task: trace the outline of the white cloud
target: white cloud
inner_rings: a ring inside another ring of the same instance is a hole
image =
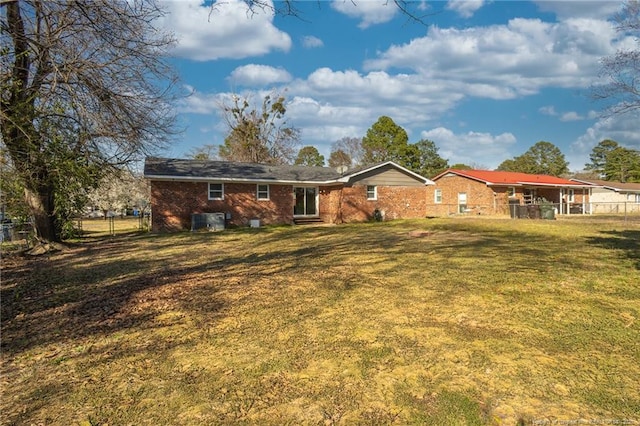
[[[191,95],[181,101],[177,107],[177,112],[182,113],[188,113],[208,115],[217,111],[223,98],[223,94],[205,94],[193,91]]]
[[[544,106],[538,109],[541,114],[551,116],[555,116],[558,114],[557,113],[554,106]]]
[[[584,120],[584,117],[574,111],[570,111],[570,112],[563,113],[560,117],[560,121],[565,122],[575,121],[579,121]]]
[[[599,119],[595,124],[587,129],[584,134],[577,138],[571,146],[571,151],[567,156],[571,164],[571,170],[580,170],[589,161],[589,155],[594,147],[603,140],[608,139],[615,140],[621,145],[631,149],[640,150],[640,131],[637,126],[640,121],[640,109],[632,112]]]
[[[374,72],[362,74],[354,70],[334,71],[329,68],[320,68],[312,73],[304,80],[296,80],[289,85],[291,93],[325,101],[337,105],[364,108],[380,115],[389,115],[399,122],[424,123],[452,108],[463,96],[462,91],[467,90],[449,82],[432,79],[425,79],[420,76],[403,74],[391,75],[385,72]],[[375,112],[371,105],[376,105]],[[376,120],[376,116],[369,124]]]
[[[479,9],[485,4],[485,0],[449,0],[446,7],[447,9],[455,11],[461,16],[465,18],[469,18]]]
[[[503,133],[499,135],[471,131],[466,133],[456,134],[451,130],[443,127],[439,127],[430,130],[421,132],[421,137],[434,141],[439,148],[439,153],[443,158],[447,158],[450,164],[463,163],[468,165],[475,164],[480,164],[493,169],[498,166],[497,160],[511,157],[509,150],[516,142],[515,136],[510,133]]]
[[[537,0],[536,3],[541,11],[555,13],[558,18],[564,19],[574,17],[579,17],[600,18],[605,19],[618,11],[622,3],[617,1],[569,0],[552,1],[546,0]]]
[[[358,26],[360,29],[365,29],[372,25],[388,22],[393,19],[398,11],[398,7],[391,1],[385,0],[366,0],[362,1],[348,0],[335,0],[330,4],[333,9],[350,17],[362,20]]]
[[[430,27],[426,36],[414,39],[404,45],[395,45],[380,53],[378,58],[364,62],[365,70],[409,69],[426,79],[439,79],[457,82],[457,86],[465,90],[467,95],[497,99],[506,99],[538,93],[542,87],[576,88],[588,87],[597,73],[600,58],[615,51],[610,41],[616,34],[609,22],[586,19],[574,19],[558,23],[548,23],[535,19],[516,18],[509,21],[507,25],[499,25],[463,29]]]
[[[275,68],[270,66],[253,64],[237,67],[227,79],[233,84],[237,84],[247,86],[259,86],[270,85],[276,83],[285,83],[291,81],[292,77],[287,71],[282,68]]]
[[[323,41],[320,39],[314,36],[304,36],[302,39],[302,43],[303,47],[308,48],[314,48],[323,47],[324,45]]]
[[[274,13],[269,8],[257,9],[252,13],[248,13],[246,3],[240,0],[219,0],[211,6],[203,6],[201,0],[186,0],[176,1],[166,0],[162,3],[170,13],[159,22],[175,34],[179,42],[172,53],[176,56],[198,61],[206,61],[224,58],[232,58],[236,59],[267,54],[273,50],[289,51],[292,39],[273,25]]]

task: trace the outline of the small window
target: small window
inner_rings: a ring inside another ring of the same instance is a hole
[[[568,192],[568,202],[574,202],[574,191],[573,189],[569,189]]]
[[[220,183],[209,183],[208,199],[213,200],[223,200],[224,198],[224,184]]]
[[[511,198],[516,197],[516,191],[515,187],[508,187],[507,190],[508,197]]]
[[[269,200],[269,185],[265,184],[258,184],[257,187],[257,199],[260,200]]]
[[[434,202],[437,204],[442,203],[442,190],[440,189],[436,189],[434,195]]]
[[[377,187],[372,185],[368,185],[367,188],[367,199],[370,200],[376,200],[377,198]]]

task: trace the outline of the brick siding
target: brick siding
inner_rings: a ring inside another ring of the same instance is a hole
[[[427,215],[432,216],[444,216],[458,213],[458,193],[466,193],[467,199],[467,206],[476,209],[475,214],[494,214],[495,206],[508,204],[507,188],[492,188],[481,182],[455,175],[452,176],[444,176],[437,180],[435,186],[429,186],[427,192],[428,203],[427,210]],[[441,203],[435,203],[435,190],[440,188],[442,195]],[[507,215],[508,211],[505,206],[504,213]]]
[[[153,231],[172,231],[190,229],[191,225],[191,213],[211,213],[218,212],[229,213],[232,218],[228,221],[228,225],[243,226],[248,225],[251,219],[260,219],[262,224],[290,224],[293,220],[293,202],[291,185],[269,185],[269,200],[257,200],[256,193],[256,184],[224,183],[224,200],[208,200],[208,184],[204,182],[151,181],[152,227]]]
[[[456,175],[445,175],[438,179],[435,186],[427,186],[427,216],[444,216],[460,213],[458,207],[458,193],[466,193],[468,214],[498,214],[509,215],[509,204],[515,202],[519,204],[524,204],[525,193],[529,191],[525,188],[516,186],[514,197],[508,197],[509,186],[488,186],[483,182]],[[535,198],[543,198],[555,204],[560,204],[560,188],[554,188],[536,187],[535,192]],[[584,196],[581,189],[575,189],[573,204],[579,204],[588,201],[588,191]],[[440,204],[435,202],[435,190],[440,188],[442,195]]]
[[[355,185],[343,188],[341,214],[343,222],[358,222],[367,221],[373,219],[374,212],[377,208],[383,215],[384,220],[419,218],[424,218],[426,215],[426,196],[427,192],[425,186],[414,187],[394,186],[376,186],[377,190],[377,200],[367,200],[366,185]]]
[[[256,184],[224,183],[224,200],[208,200],[208,183],[199,182],[151,181],[152,227],[154,231],[169,231],[188,230],[191,226],[191,214],[196,213],[210,213],[217,212],[228,213],[232,216],[227,225],[248,226],[251,219],[259,219],[262,224],[293,224],[293,210],[294,202],[292,185],[269,185],[270,200],[256,200]],[[427,187],[377,186],[377,200],[367,200],[366,185],[354,185],[349,187],[333,186],[319,186],[319,216],[326,223],[360,222],[371,220],[376,209],[381,211],[385,220],[404,218],[425,218]]]

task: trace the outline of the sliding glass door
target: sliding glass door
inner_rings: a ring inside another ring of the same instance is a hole
[[[294,187],[294,195],[295,199],[294,210],[294,216],[318,216],[318,211],[317,206],[318,202],[317,198],[318,192],[316,187]]]

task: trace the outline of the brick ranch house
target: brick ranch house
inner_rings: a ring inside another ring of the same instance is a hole
[[[590,213],[620,213],[640,210],[640,183],[628,182],[608,181],[596,179],[570,179],[576,182],[593,185],[590,191]]]
[[[543,201],[553,203],[558,214],[584,213],[588,211],[589,191],[592,185],[552,176],[500,171],[472,170],[463,170],[449,169],[434,177],[435,185],[428,188],[429,198],[428,212],[435,216],[465,213],[472,214],[509,214],[513,205],[524,205],[537,204]]]
[[[432,181],[392,162],[387,162],[341,173],[331,168],[323,167],[285,166],[219,161],[157,158],[151,156],[145,160],[144,175],[151,187],[152,231],[174,231],[191,229],[193,213],[223,213],[228,226],[247,226],[254,220],[259,220],[261,224],[292,224],[299,220],[317,220],[327,223],[355,222],[372,220],[375,211],[379,211],[383,219],[421,218],[426,216],[427,189]]]

